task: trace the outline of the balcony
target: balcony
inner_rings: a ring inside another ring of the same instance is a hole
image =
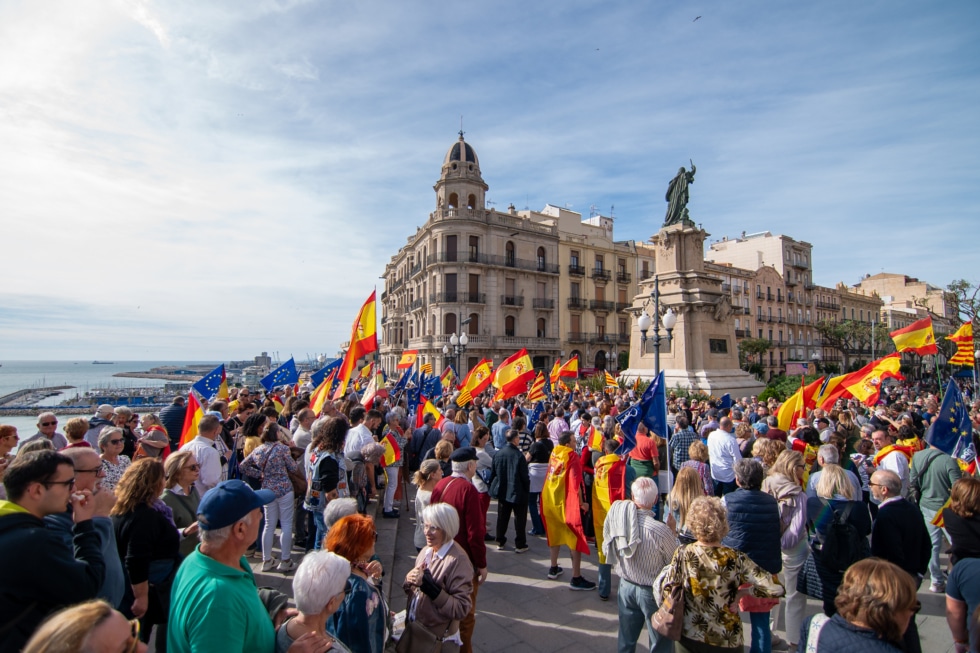
[[[742,288],[739,284],[735,284],[732,289],[733,293],[737,295],[742,293]]]
[[[430,303],[459,303],[482,304],[486,303],[486,293],[456,292],[442,292],[440,293],[434,293],[430,294]]]
[[[788,263],[793,267],[799,268],[804,270],[809,269],[808,263],[801,261],[797,261],[795,260]]]
[[[391,283],[390,287],[388,289],[389,292],[393,292],[400,288],[404,283],[404,278],[395,281]]]
[[[534,298],[532,301],[532,305],[534,309],[554,310],[555,306],[555,300],[546,298]]]
[[[638,280],[642,281],[653,277],[653,272],[649,270],[642,270],[639,274]]]
[[[756,299],[761,300],[764,298],[764,294],[761,290],[757,290],[756,293]]]
[[[580,297],[569,297],[567,301],[567,308],[575,310],[585,310],[588,306],[588,301]]]
[[[523,307],[524,303],[524,296],[502,295],[500,297],[501,305],[504,306],[519,307]]]
[[[629,344],[630,341],[629,334],[603,333],[591,333],[588,340],[590,344]]]
[[[777,323],[783,324],[782,323],[784,322],[784,318],[780,316],[776,318]]]
[[[616,307],[615,302],[602,300],[589,300],[589,307],[591,311],[604,312],[614,311]]]
[[[632,304],[627,302],[616,302],[615,310],[618,312],[624,311],[632,306]]]
[[[774,296],[771,292],[767,292],[766,295],[767,302],[768,301],[772,301],[774,300]]]
[[[414,311],[423,308],[425,303],[423,298],[418,298],[410,303],[409,308],[410,311]]]
[[[585,270],[584,266],[579,265],[575,264],[570,264],[568,267],[568,272],[570,275],[581,276],[585,276]]]
[[[797,281],[793,279],[788,275],[787,275],[784,281],[785,285],[790,287],[794,287],[797,285]]]
[[[505,335],[494,338],[494,348],[510,350],[526,348],[530,351],[541,350],[556,350],[560,349],[560,341],[558,338],[534,337],[524,337]]]
[[[587,343],[589,340],[589,334],[585,332],[569,332],[566,340],[570,343]]]
[[[739,338],[749,337],[750,333],[749,330],[745,329],[736,329],[735,331],[735,335],[738,339]]]
[[[619,271],[617,274],[617,282],[627,284],[631,282],[632,276],[631,274],[624,271]]]
[[[591,278],[597,281],[605,282],[609,282],[611,279],[611,271],[599,268],[594,268],[592,271]]]
[[[409,278],[415,277],[417,274],[421,273],[423,269],[423,265],[421,263],[418,265],[410,267]]]
[[[750,308],[746,306],[739,307],[738,306],[733,307],[734,314],[739,315],[737,314],[751,315]]]
[[[469,250],[461,250],[459,251],[443,251],[430,254],[426,260],[427,264],[442,263],[465,263],[486,265],[553,274],[559,274],[559,265],[551,264],[539,259],[530,260],[517,258],[511,254],[501,255],[492,255]]]
[[[840,305],[837,303],[826,302],[817,300],[816,307],[820,309],[824,309],[836,311],[840,310]]]
[[[804,288],[808,290],[814,290],[816,286],[811,282],[813,281],[808,281],[804,283]]]
[[[721,283],[721,291],[727,293],[731,291],[732,287],[730,283]]]
[[[776,297],[776,301],[778,302],[782,302],[784,301],[784,297],[781,293],[777,293]]]

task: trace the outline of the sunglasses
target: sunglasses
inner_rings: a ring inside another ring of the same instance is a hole
[[[189,470],[190,471],[199,471],[200,469],[200,465],[198,464],[193,464],[185,467],[185,469]]]
[[[109,441],[110,444],[114,444],[114,445],[122,443],[124,441],[121,439],[113,439]]]
[[[126,651],[129,653],[135,653],[138,649],[140,641],[141,626],[140,625],[139,619],[134,619],[129,622],[131,627],[131,634]]]
[[[41,421],[40,426],[48,426],[57,425],[58,422],[55,420],[56,421],[42,422]]]

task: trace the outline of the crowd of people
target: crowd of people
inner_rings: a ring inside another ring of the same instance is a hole
[[[646,625],[650,651],[740,651],[743,645],[742,613],[748,614],[750,650],[921,651],[915,618],[919,585],[946,597],[947,621],[957,652],[977,650],[980,612],[980,481],[947,453],[927,445],[923,437],[938,415],[939,397],[923,386],[895,385],[883,391],[877,407],[843,399],[830,411],[812,409],[788,431],[778,428],[778,402],[747,397],[729,406],[670,395],[663,434],[640,423],[634,435],[624,433],[618,419],[639,399],[632,390],[558,391],[538,407],[522,396],[495,402],[485,393],[461,408],[450,395],[436,402],[441,413],[418,416],[403,395],[377,398],[370,409],[352,399],[326,403],[316,415],[307,392],[257,395],[242,387],[208,405],[193,439],[180,443],[186,411],[180,396],[158,414],[137,415],[127,407],[99,406],[91,418],[72,418],[59,430],[55,413],[39,414],[36,434],[22,440],[13,426],[0,425],[0,542],[12,560],[0,581],[0,651],[139,651],[152,641],[156,651],[348,651],[359,653],[472,650],[480,587],[489,579],[488,546],[525,555],[530,537],[544,538],[549,548],[548,580],[564,576],[562,555],[569,555],[568,588],[610,600],[617,574],[618,651],[633,652]],[[404,615],[394,615],[379,581],[386,571],[375,553],[374,502],[380,519],[400,519],[399,500],[414,508],[414,566],[396,583],[408,597]],[[292,575],[292,596],[258,588],[249,558],[258,558],[262,573]],[[659,614],[684,597],[678,637],[661,632]],[[598,578],[585,578],[581,562],[596,549]],[[807,596],[822,602],[822,613],[807,616]],[[949,542],[949,569],[940,564]]]

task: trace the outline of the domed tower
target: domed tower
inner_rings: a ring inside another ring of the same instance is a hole
[[[437,209],[444,210],[460,209],[485,210],[485,194],[488,188],[481,175],[478,158],[472,146],[465,141],[461,130],[458,141],[454,143],[445,156],[439,181],[433,187],[437,195]]]

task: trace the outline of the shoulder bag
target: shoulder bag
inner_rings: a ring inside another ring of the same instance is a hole
[[[460,649],[459,645],[453,641],[446,641],[446,637],[457,630],[460,622],[455,620],[450,622],[442,636],[438,636],[416,620],[405,622],[405,628],[395,647],[396,653],[458,653]]]
[[[683,567],[684,546],[677,550],[674,565],[669,580],[663,584],[662,600],[660,606],[651,619],[651,625],[658,634],[673,641],[679,641],[682,633],[684,618],[684,597],[685,575]]]

